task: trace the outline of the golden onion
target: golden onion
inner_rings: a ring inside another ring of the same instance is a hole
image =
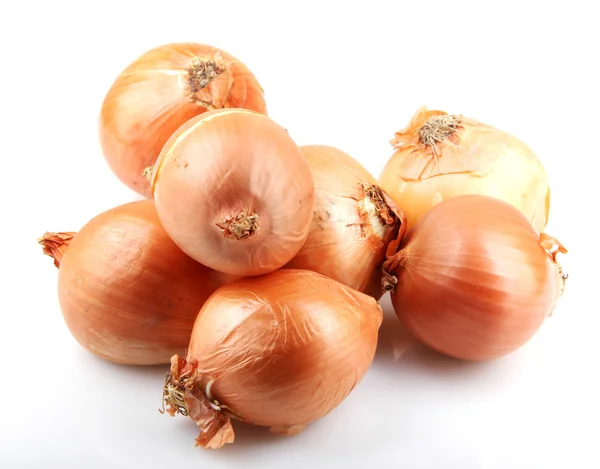
[[[505,132],[472,119],[457,115],[450,115],[442,111],[420,108],[406,128],[396,133],[391,142],[396,150],[384,168],[378,179],[380,185],[402,209],[407,218],[407,230],[431,208],[442,201],[459,195],[470,194],[486,195],[505,201],[521,211],[541,234],[547,223],[550,204],[550,190],[546,172],[537,156],[520,140]]]

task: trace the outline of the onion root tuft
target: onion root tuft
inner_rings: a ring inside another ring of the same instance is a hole
[[[422,145],[431,147],[436,156],[439,152],[438,144],[443,142],[459,130],[461,122],[460,116],[452,115],[437,115],[428,119],[419,130],[419,138]]]
[[[258,231],[260,218],[258,214],[255,213],[247,214],[246,211],[241,211],[237,216],[226,218],[224,222],[215,224],[222,232],[226,238],[234,237],[237,240],[242,240],[248,238],[253,235]]]
[[[191,94],[191,100],[195,101],[197,97],[196,94],[208,86],[212,82],[225,72],[226,68],[221,54],[217,53],[214,58],[214,60],[207,60],[200,58],[194,60],[188,70],[188,82]]]

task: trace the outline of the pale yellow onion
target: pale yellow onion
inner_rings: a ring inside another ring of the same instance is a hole
[[[537,156],[519,139],[493,127],[462,116],[452,116],[442,111],[422,109],[415,114],[407,127],[397,133],[391,142],[396,150],[385,166],[378,179],[380,185],[402,209],[407,216],[407,230],[431,208],[444,200],[463,194],[477,194],[491,196],[507,202],[521,211],[541,234],[547,223],[550,204],[550,190],[546,172]]]

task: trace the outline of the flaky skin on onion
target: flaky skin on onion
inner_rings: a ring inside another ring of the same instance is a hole
[[[374,178],[361,164],[346,153],[334,147],[322,145],[310,145],[299,147],[309,163],[315,186],[315,201],[311,228],[306,241],[299,252],[285,267],[310,270],[320,273],[377,299],[381,298],[384,292],[381,283],[381,268],[386,256],[386,248],[391,241],[402,238],[405,231],[405,217],[401,210],[385,192],[377,186]]]
[[[267,275],[237,280],[221,288],[205,303],[195,323],[186,358],[174,356],[164,384],[163,397],[169,415],[179,413],[191,417],[201,429],[196,444],[208,448],[218,448],[235,440],[230,418],[270,428],[272,432],[296,434],[308,424],[322,417],[340,404],[365,375],[374,357],[383,313],[376,300],[322,275],[306,270],[282,269]]]
[[[391,142],[395,151],[384,167],[378,179],[380,185],[401,208],[407,216],[407,231],[436,204],[455,196],[469,194],[487,195],[505,201],[521,211],[539,233],[543,232],[548,220],[550,205],[550,191],[547,174],[541,162],[529,147],[515,136],[491,126],[461,115],[450,115],[443,111],[428,110],[424,107],[417,111],[406,128],[397,132]]]

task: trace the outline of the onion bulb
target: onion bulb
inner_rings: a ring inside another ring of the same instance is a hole
[[[449,199],[435,206],[409,232],[397,253],[391,254],[384,267],[388,274],[386,281],[388,289],[392,289],[392,304],[402,323],[421,341],[437,351],[457,358],[476,361],[496,358],[514,351],[529,340],[553,311],[557,300],[563,292],[565,277],[556,261],[556,254],[568,252],[557,240],[545,234],[539,235],[525,216],[510,204],[491,197],[478,195],[464,195]],[[396,248],[391,244],[390,251]]]
[[[58,279],[59,301],[65,321],[74,338],[87,350],[104,359],[121,364],[144,365],[169,363],[171,355],[184,352],[188,343],[197,312],[211,294],[232,278],[197,263],[183,253],[170,239],[160,224],[152,200],[145,200],[122,205],[100,214],[87,223],[78,233],[47,233],[39,240],[46,254],[54,258],[59,271]]]
[[[163,389],[163,400],[170,415],[178,413],[191,417],[201,429],[196,444],[208,448],[218,448],[235,440],[230,418],[266,427],[277,433],[295,434],[339,405],[361,380],[370,366],[374,356],[383,312],[374,299],[317,273],[302,270],[282,269],[267,275],[237,280],[219,289],[203,306],[194,325],[186,359],[174,356]]]
[[[462,116],[450,115],[444,112],[422,108],[415,114],[407,127],[396,133],[391,142],[396,150],[385,166],[378,179],[380,185],[396,203],[400,204],[407,218],[407,230],[433,206],[446,199],[463,194],[477,194],[491,196],[507,202],[521,211],[540,233],[544,231],[548,219],[550,203],[550,191],[546,172],[536,155],[522,142],[513,136],[496,128]]]
[[[110,167],[120,180],[141,195],[148,197],[152,194],[143,171],[153,166],[163,146],[173,132],[189,119],[208,110],[223,108],[245,108],[266,114],[263,91],[255,77],[245,65],[225,51],[207,45],[192,43],[175,43],[160,46],[145,53],[129,65],[117,78],[108,92],[103,103],[99,122],[100,140],[103,152]]]
[[[392,200],[377,186],[374,179],[363,166],[343,151],[330,146],[313,145],[300,147],[308,162],[315,186],[315,202],[311,230],[305,243],[297,255],[287,264],[288,268],[306,269],[320,273],[377,299],[382,296],[381,267],[385,259],[387,245],[396,238],[401,237],[404,231],[403,216]]]
[[[309,233],[314,201],[314,187],[309,167],[299,148],[283,128],[264,115],[245,110],[214,110],[193,118],[181,127],[166,144],[153,170],[152,189],[159,217],[167,232],[183,251],[202,264],[217,270],[235,275],[248,276],[264,274],[282,267],[298,253]]]

